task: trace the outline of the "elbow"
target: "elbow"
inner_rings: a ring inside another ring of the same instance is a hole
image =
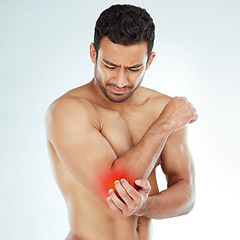
[[[189,205],[185,208],[185,212],[184,210],[183,213],[180,215],[186,215],[190,213],[194,207],[195,203],[195,201],[190,204],[187,204]]]
[[[187,198],[184,209],[181,215],[186,215],[190,213],[193,209],[195,204],[196,197],[195,190],[192,189],[192,190],[188,197]]]

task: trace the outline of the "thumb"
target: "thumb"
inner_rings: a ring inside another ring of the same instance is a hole
[[[135,184],[140,187],[144,189],[150,188],[149,187],[150,185],[148,180],[146,179],[137,179],[136,181],[135,179]]]
[[[145,197],[147,197],[151,190],[151,186],[148,180],[146,179],[137,179],[136,181],[135,179],[135,184],[141,188],[138,190],[138,194],[139,193]]]

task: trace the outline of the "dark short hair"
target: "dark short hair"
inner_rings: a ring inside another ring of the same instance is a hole
[[[149,14],[145,9],[131,5],[123,4],[125,5],[121,5],[117,4],[119,5],[114,5],[103,11],[100,15],[97,21],[95,26],[94,41],[94,46],[97,53],[98,53],[100,43],[103,37],[106,36],[114,43],[124,45],[129,45],[142,42],[147,40],[148,48],[148,57],[150,56],[153,47],[155,35],[155,26],[153,20]]]

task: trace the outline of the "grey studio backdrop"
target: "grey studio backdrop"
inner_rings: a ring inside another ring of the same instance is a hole
[[[115,3],[131,3],[146,8],[152,16],[156,25],[156,39],[154,50],[157,55],[144,80],[143,85],[172,96],[186,96],[198,110],[199,120],[189,127],[189,144],[194,158],[196,171],[197,199],[194,210],[188,215],[165,220],[153,220],[153,239],[224,239],[240,239],[238,222],[240,197],[239,190],[239,115],[240,45],[240,2],[235,0],[204,0],[200,1],[186,0],[179,1],[175,0],[165,1],[160,0],[144,1],[108,1],[52,0],[48,1],[24,0],[0,0],[0,162],[0,239],[7,240],[59,240],[65,238],[69,230],[65,203],[52,175],[45,140],[44,118],[46,110],[50,103],[68,90],[88,82],[93,78],[93,67],[89,55],[89,45],[93,39],[94,24],[101,11]],[[166,187],[166,182],[159,168],[158,173],[158,180],[161,191]]]

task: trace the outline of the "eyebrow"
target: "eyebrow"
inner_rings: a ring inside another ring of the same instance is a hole
[[[115,64],[105,59],[102,59],[102,61],[108,65],[116,67],[120,67],[120,65]],[[139,68],[143,66],[143,64],[137,64],[129,67],[125,67],[129,69],[134,68]]]

